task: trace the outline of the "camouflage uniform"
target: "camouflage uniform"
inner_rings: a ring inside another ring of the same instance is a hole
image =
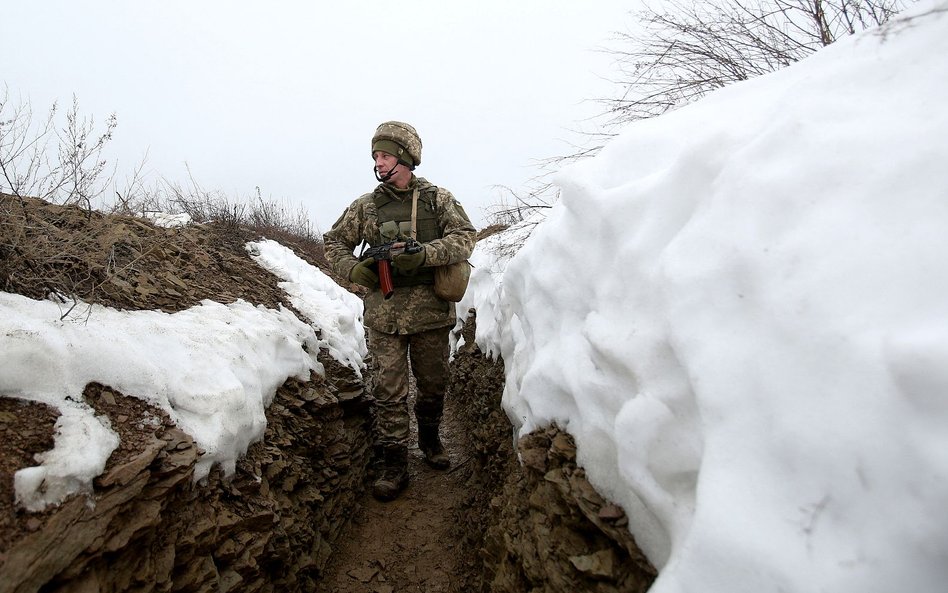
[[[392,267],[394,295],[386,301],[377,287],[365,297],[364,323],[369,329],[368,345],[378,370],[376,394],[378,440],[381,445],[407,445],[409,426],[407,399],[408,391],[409,354],[418,389],[415,411],[419,424],[438,424],[441,418],[448,362],[448,335],[456,320],[454,304],[440,299],[434,294],[432,267],[467,260],[475,244],[475,230],[464,210],[449,191],[436,187],[423,178],[412,176],[408,189],[399,189],[385,183],[354,201],[324,237],[326,256],[339,276],[347,278],[358,260],[352,252],[364,242],[372,246],[385,243],[379,227],[387,220],[395,220],[403,239],[409,235],[413,191],[418,190],[417,235],[425,250],[425,265],[411,274],[404,274]]]

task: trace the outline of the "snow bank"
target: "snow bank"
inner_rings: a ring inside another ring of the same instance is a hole
[[[363,304],[359,297],[342,288],[320,270],[299,257],[290,249],[272,240],[247,243],[247,248],[253,259],[264,268],[285,281],[278,284],[290,298],[290,302],[303,314],[318,331],[320,346],[326,348],[332,357],[353,369],[360,378],[367,350],[363,323]]]
[[[481,349],[502,354],[508,370],[504,406],[521,435],[555,421],[576,437],[579,460],[596,486],[628,511],[631,531],[662,572],[653,592],[943,591],[948,578],[948,523],[941,508],[948,497],[948,180],[948,2],[926,2],[887,28],[846,39],[789,69],[720,91],[695,105],[630,126],[597,157],[561,173],[562,201],[508,267],[493,291],[477,287],[486,265],[474,270],[479,329]]]
[[[89,486],[119,442],[107,419],[99,417],[80,399],[85,385],[94,381],[162,407],[179,427],[192,436],[205,453],[195,471],[195,479],[203,479],[214,463],[221,463],[227,475],[233,472],[236,458],[263,435],[267,422],[263,411],[287,376],[308,379],[310,370],[323,370],[315,358],[318,343],[313,328],[301,322],[289,310],[270,310],[240,301],[225,306],[211,301],[173,315],[155,311],[121,311],[96,305],[80,305],[63,319],[60,305],[0,292],[0,332],[4,337],[4,362],[0,377],[0,394],[42,402],[60,410],[54,451],[42,454],[41,466],[21,470],[15,475],[17,502],[29,510],[39,510]]]

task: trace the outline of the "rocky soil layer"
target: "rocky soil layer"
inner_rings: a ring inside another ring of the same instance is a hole
[[[269,410],[265,440],[252,446],[231,479],[224,480],[214,471],[206,484],[194,484],[191,477],[199,453],[191,438],[163,419],[159,411],[97,384],[86,389],[85,398],[119,428],[123,444],[95,485],[92,496],[79,496],[46,513],[7,516],[3,550],[0,554],[0,592],[216,591],[315,591],[320,572],[333,554],[333,543],[348,520],[348,510],[362,493],[370,446],[370,418],[363,393],[352,385],[340,387],[315,376],[307,383],[291,380],[282,386]],[[20,405],[4,411],[17,426],[26,406]]]
[[[43,513],[26,513],[14,508],[13,472],[34,463],[33,456],[52,447],[56,411],[36,403],[0,397],[0,587],[0,592],[63,591],[312,591],[357,498],[362,497],[371,450],[371,416],[364,388],[353,372],[320,355],[327,377],[313,374],[308,382],[288,380],[279,390],[267,413],[268,425],[264,440],[252,446],[232,477],[224,481],[216,470],[205,484],[193,484],[193,469],[199,453],[192,440],[133,394],[120,394],[107,386],[90,384],[82,395],[100,414],[107,414],[122,439],[90,496],[81,495]],[[290,306],[275,277],[250,260],[243,245],[259,236],[244,229],[205,225],[167,230],[130,216],[107,216],[83,209],[0,195],[0,289],[42,299],[54,291],[90,302],[126,309],[183,310],[205,299],[227,303],[239,298],[269,307]],[[320,249],[297,244],[297,254],[319,266]]]
[[[503,388],[503,361],[485,358],[473,341],[473,323],[465,327],[465,346],[454,360],[450,391],[459,402],[473,462],[470,466],[469,495],[464,511],[458,515],[459,536],[467,539],[469,545],[478,550],[479,575],[470,590],[495,593],[529,593],[578,591],[639,593],[648,590],[657,573],[637,546],[627,527],[628,522],[622,510],[599,495],[586,478],[583,469],[577,466],[575,445],[569,434],[552,427],[517,440],[515,453],[512,426],[500,406]]]

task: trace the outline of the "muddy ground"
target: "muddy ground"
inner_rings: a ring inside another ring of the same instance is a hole
[[[325,572],[319,590],[328,593],[386,593],[403,592],[458,593],[469,591],[470,580],[476,577],[477,567],[470,560],[477,555],[460,536],[456,516],[464,512],[469,502],[467,480],[470,476],[469,459],[459,439],[459,422],[455,419],[452,405],[446,404],[446,423],[442,431],[445,447],[452,461],[452,467],[445,471],[434,470],[427,465],[417,448],[411,449],[409,461],[410,482],[408,488],[394,502],[380,502],[369,496],[363,496],[352,510],[352,522],[336,544],[335,554]]]

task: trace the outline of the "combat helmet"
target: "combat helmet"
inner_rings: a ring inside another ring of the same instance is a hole
[[[422,141],[414,127],[406,123],[397,121],[390,121],[380,124],[372,138],[371,149],[373,154],[378,150],[391,154],[400,160],[405,165],[412,169],[421,164]]]

